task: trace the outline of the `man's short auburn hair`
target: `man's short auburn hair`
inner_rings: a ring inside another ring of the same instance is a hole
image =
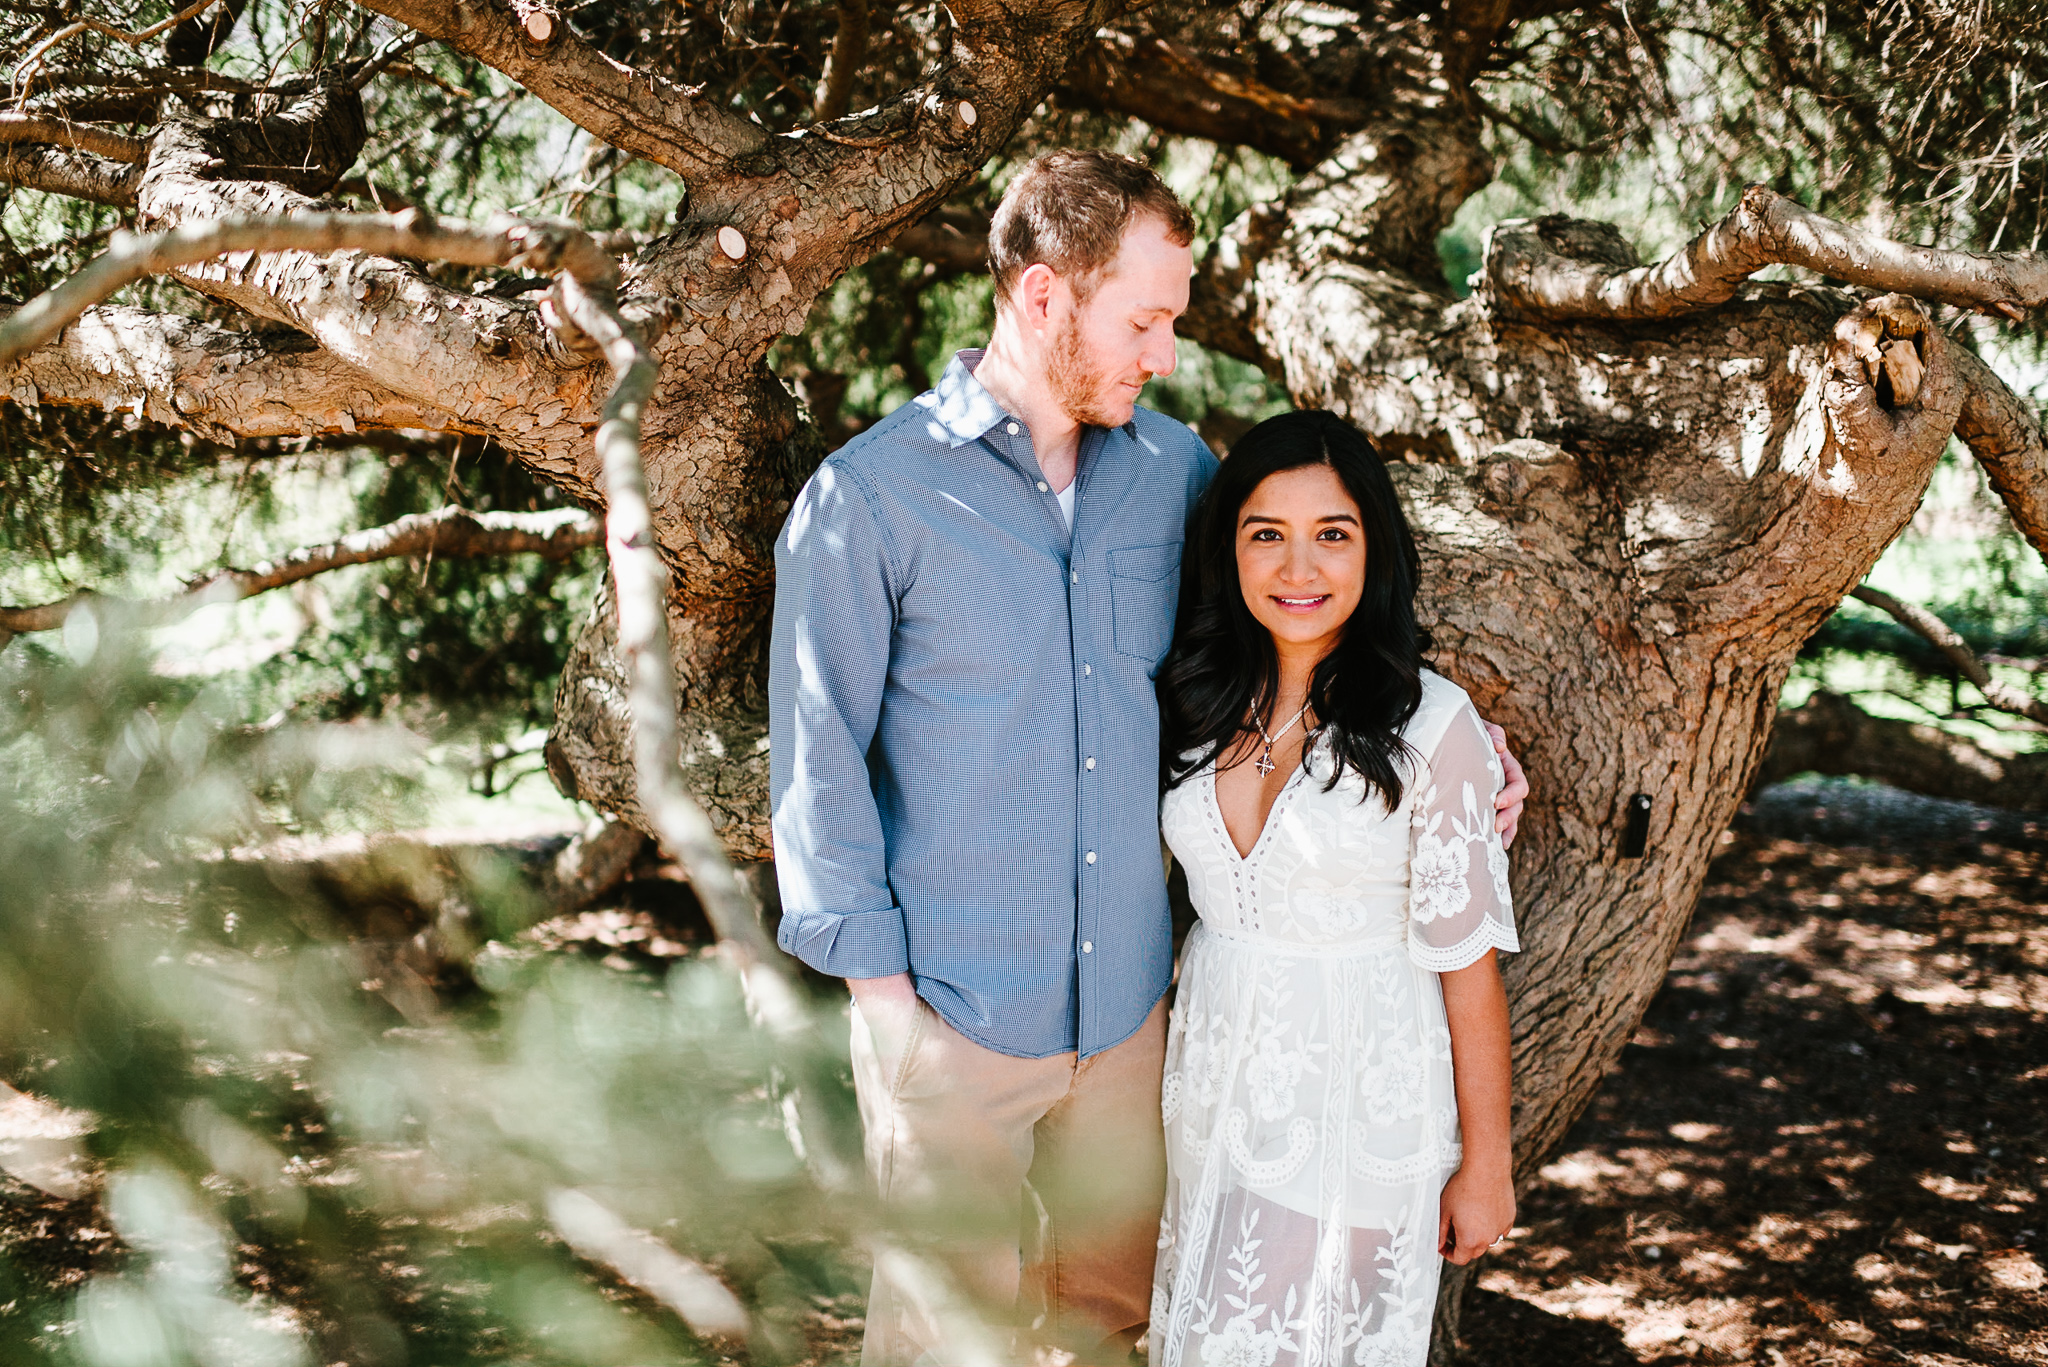
[[[989,259],[998,305],[1008,302],[1020,275],[1033,264],[1044,263],[1068,283],[1083,302],[1093,293],[1102,272],[1114,261],[1129,223],[1141,213],[1163,221],[1170,240],[1181,247],[1192,244],[1195,224],[1191,212],[1151,169],[1133,158],[1101,150],[1057,150],[1035,157],[1010,182],[994,214],[989,237]]]

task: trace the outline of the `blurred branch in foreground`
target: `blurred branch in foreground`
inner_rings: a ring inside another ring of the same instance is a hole
[[[616,264],[571,226],[505,221],[483,228],[400,217],[324,215],[216,224],[131,240],[0,324],[0,356],[17,355],[126,282],[222,251],[366,249],[555,271],[552,324],[573,351],[601,350],[617,376],[598,435],[610,503],[606,534],[620,608],[640,805],[688,877],[722,942],[715,963],[679,967],[657,991],[574,964],[538,964],[504,942],[546,908],[533,889],[511,883],[440,911],[433,931],[461,962],[455,979],[431,982],[434,965],[339,936],[289,887],[221,886],[189,855],[244,845],[257,813],[302,803],[388,761],[361,728],[284,728],[239,755],[205,701],[154,675],[116,614],[63,634],[63,652],[11,660],[1,787],[0,863],[49,871],[0,893],[0,1069],[94,1118],[92,1149],[108,1165],[106,1209],[131,1257],[90,1278],[74,1308],[0,1317],[2,1360],[49,1360],[30,1322],[72,1324],[89,1362],[307,1361],[313,1339],[323,1360],[391,1361],[411,1339],[434,1361],[465,1361],[506,1332],[555,1360],[600,1364],[730,1356],[722,1340],[744,1330],[755,1361],[800,1355],[788,1326],[809,1285],[832,1289],[831,1258],[803,1244],[860,1245],[914,1269],[932,1304],[989,1365],[1003,1356],[947,1269],[874,1235],[840,1060],[681,777],[665,611],[668,568],[654,548],[640,449],[640,417],[655,375],[645,336],[616,306]],[[236,1263],[250,1249],[305,1266],[295,1322],[237,1302],[233,1284],[268,1286],[276,1274]],[[595,1297],[586,1270],[543,1234],[549,1221],[573,1249],[673,1311],[670,1328]],[[377,1283],[398,1266],[431,1279],[440,1303],[424,1307]],[[756,1030],[733,1018],[720,978],[735,969]],[[463,979],[489,995],[489,1005],[465,1005]]]

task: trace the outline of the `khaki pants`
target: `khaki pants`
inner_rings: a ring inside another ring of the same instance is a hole
[[[1031,1060],[996,1053],[963,1037],[920,998],[911,1019],[869,1022],[854,1008],[851,1052],[868,1164],[898,1238],[948,1270],[994,1329],[1022,1337],[1016,1360],[1123,1364],[1147,1322],[1166,1170],[1159,1099],[1167,1025],[1163,1000],[1131,1038],[1082,1062],[1072,1053]],[[871,1290],[862,1367],[897,1367],[957,1361],[926,1298],[878,1271]]]

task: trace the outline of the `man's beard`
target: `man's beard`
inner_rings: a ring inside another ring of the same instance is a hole
[[[1048,358],[1047,381],[1063,413],[1077,423],[1102,427],[1118,426],[1129,420],[1129,413],[1112,410],[1106,406],[1104,393],[1109,387],[1107,373],[1090,368],[1076,316],[1070,315]]]

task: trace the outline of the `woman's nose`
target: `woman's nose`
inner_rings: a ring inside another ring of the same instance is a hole
[[[1283,578],[1291,583],[1305,583],[1312,579],[1317,572],[1310,542],[1297,539],[1290,543],[1281,571]]]

